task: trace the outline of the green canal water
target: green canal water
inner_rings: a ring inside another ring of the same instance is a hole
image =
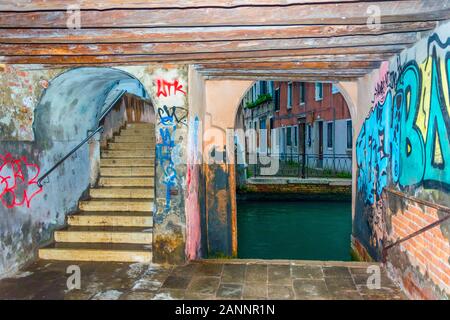
[[[237,208],[238,230],[238,258],[286,259],[317,260],[331,260],[350,261],[351,211],[351,203],[326,201],[320,202],[311,201],[293,202],[264,202],[240,201]]]

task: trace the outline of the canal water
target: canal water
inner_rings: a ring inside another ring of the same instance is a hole
[[[288,202],[266,202],[240,201],[237,208],[238,230],[238,258],[284,259],[319,260],[334,260],[351,261],[350,249],[351,223],[351,202],[317,201]]]

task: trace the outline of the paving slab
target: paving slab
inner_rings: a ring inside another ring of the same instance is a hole
[[[228,259],[226,260],[204,260],[192,262],[181,266],[175,266],[139,263],[85,262],[68,261],[60,262],[39,260],[8,278],[0,280],[0,299],[5,300],[27,299],[46,300],[86,300],[90,299],[103,300],[166,300],[193,299],[210,300],[214,299],[233,300],[247,299],[258,300],[271,299],[332,300],[401,300],[406,298],[400,288],[390,280],[384,269],[380,268],[381,281],[379,288],[372,288],[366,284],[371,273],[366,269],[374,264],[335,262],[274,260],[248,260]],[[66,273],[70,266],[78,266],[81,274],[80,288],[67,289],[67,281],[72,273]]]

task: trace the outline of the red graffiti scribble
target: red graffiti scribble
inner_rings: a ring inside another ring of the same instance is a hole
[[[16,160],[9,152],[4,156],[0,154],[0,198],[4,206],[10,209],[18,206],[22,206],[25,204],[29,209],[31,200],[38,194],[42,192],[42,187],[38,187],[37,182],[37,178],[40,172],[40,168],[36,165],[28,162],[26,157],[24,156]],[[30,171],[36,173],[26,182],[26,177]],[[10,203],[8,203],[8,198],[10,199]],[[5,196],[9,194],[9,198]]]
[[[173,82],[169,82],[165,80],[157,80],[157,97],[159,97],[162,95],[165,97],[169,96],[173,94],[175,95],[178,91],[186,95],[186,91],[182,90],[183,86],[179,84],[178,80],[174,80]],[[173,90],[170,89],[174,88],[173,89]]]

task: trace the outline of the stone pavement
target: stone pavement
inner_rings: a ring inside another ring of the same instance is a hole
[[[160,265],[117,263],[44,261],[40,260],[18,273],[13,277],[0,280],[0,299],[134,299],[270,299],[406,299],[400,289],[390,281],[382,268],[380,289],[369,289],[366,284],[369,276],[367,272],[368,263],[336,263],[301,261],[233,260],[215,260],[189,263],[183,266],[164,266]],[[79,265],[81,272],[81,289],[67,290],[67,281],[72,273],[65,273],[69,265]]]

